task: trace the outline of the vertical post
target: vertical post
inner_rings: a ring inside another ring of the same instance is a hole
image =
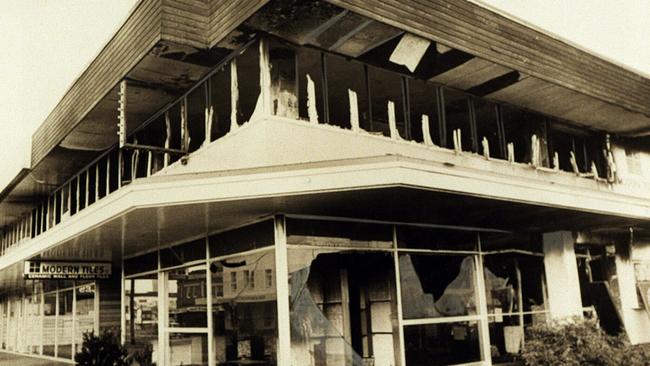
[[[399,253],[397,249],[397,234],[396,225],[392,225],[393,233],[393,252],[395,272],[396,290],[397,316],[398,331],[399,343],[399,366],[406,366],[405,355],[405,345],[403,325],[403,313],[402,306],[401,285],[401,281],[399,263]]]
[[[72,197],[71,199],[72,191],[72,185],[70,181],[67,185],[68,193],[67,198],[68,216],[70,216],[71,212],[71,203]]]
[[[325,53],[321,53],[321,79],[323,82],[322,88],[323,98],[323,109],[324,113],[323,120],[324,118],[324,123],[329,124],[329,102],[327,74],[327,62]],[[372,131],[372,124],[371,129]]]
[[[52,221],[54,226],[57,222],[57,217],[58,215],[60,221],[60,219],[62,214],[61,209],[62,209],[61,198],[61,194],[62,194],[61,190],[59,190],[54,192],[53,197],[54,202],[53,207],[53,219]]]
[[[568,231],[557,231],[559,232],[543,233],[544,262],[545,272],[547,280],[549,300],[549,309],[552,318],[559,319],[563,319],[582,316],[582,306],[576,258],[574,248],[574,241],[572,233]]]
[[[152,151],[148,151],[147,154],[147,165],[146,170],[147,168],[146,177],[148,177],[151,175],[152,169]]]
[[[44,289],[42,285],[41,284],[40,299],[40,315],[39,313],[40,320],[39,333],[40,337],[39,342],[39,355],[43,355],[44,341],[44,319],[45,321],[44,312]]]
[[[126,142],[127,126],[126,112],[127,104],[127,100],[126,96],[127,90],[127,80],[122,80],[119,85],[118,100],[118,112],[119,110],[118,119],[118,129],[119,143],[119,147],[122,148]]]
[[[77,288],[76,287],[76,282],[74,280],[72,290],[72,332],[71,347],[71,351],[72,357],[74,357],[76,346],[77,328],[76,297]],[[88,176],[86,180],[88,182]]]
[[[32,332],[31,330],[27,330],[26,324],[27,318],[27,301],[24,289],[22,293],[21,306],[21,317],[20,321],[21,325],[21,334],[26,335]],[[21,349],[24,351],[28,348],[29,344],[29,337],[18,337],[22,339],[22,343],[19,348],[19,352]]]
[[[158,250],[158,271],[157,275],[158,295],[158,343],[159,352],[158,363],[160,365],[168,365],[170,360],[169,353],[167,328],[168,324],[167,281],[167,273],[161,271],[160,253]]]
[[[122,257],[121,264],[121,280],[120,293],[121,291],[120,304],[121,308],[120,315],[120,341],[122,345],[126,345],[126,331],[127,333],[126,324],[126,292],[125,281],[126,283],[124,268],[124,260]],[[132,309],[129,310],[132,312]]]
[[[396,140],[401,140],[401,138],[399,132],[397,128],[396,123],[395,105],[393,101],[389,101],[387,102],[387,106],[389,125],[390,135],[391,139]]]
[[[57,289],[55,292],[55,313],[54,320],[55,324],[54,329],[54,357],[58,357],[58,338],[59,316],[59,294],[58,287],[57,285]]]
[[[354,132],[359,132],[360,127],[359,122],[358,100],[356,92],[348,88],[349,103],[350,107],[350,118],[351,130]]]
[[[106,158],[106,172],[105,191],[105,196],[108,196],[110,192],[110,155],[107,155]]]
[[[491,350],[489,334],[488,312],[487,308],[486,289],[484,274],[482,249],[480,236],[477,232],[477,243],[479,254],[476,258],[475,268],[476,270],[476,278],[477,284],[476,289],[477,293],[478,305],[477,313],[480,314],[479,327],[479,334],[481,358],[487,365],[491,365]]]
[[[164,145],[165,149],[169,149],[170,148],[171,140],[171,121],[169,111],[167,110],[164,114],[166,130],[166,135]],[[166,167],[169,165],[170,156],[169,153],[165,153],[164,156],[164,162],[163,166]]]
[[[517,289],[517,293],[518,297],[517,301],[519,324],[523,335],[524,326],[523,303],[522,276],[518,261],[515,257],[513,260],[515,269],[517,282],[518,284]]]
[[[85,207],[88,207],[89,205],[89,192],[90,168],[86,170],[85,189],[84,198],[85,196],[84,204],[85,202]],[[49,209],[48,211],[48,216],[49,214]]]
[[[237,58],[233,58],[230,64],[231,84],[231,109],[230,128],[229,132],[233,132],[239,127],[237,120],[238,106],[239,96],[238,83],[237,62]]]
[[[99,194],[100,180],[99,175],[100,177],[99,168],[99,161],[95,166],[95,202],[99,200]]]
[[[9,349],[8,345],[10,341],[10,329],[13,325],[10,317],[11,311],[11,298],[7,299],[6,320],[6,332],[5,332],[7,347],[6,345],[6,349]]]
[[[188,122],[188,114],[187,97],[184,97],[180,103],[181,111],[181,141],[182,145],[181,149],[187,153],[189,150],[189,146],[190,140]]]
[[[307,102],[308,114],[310,123],[317,124],[319,123],[318,119],[317,104],[315,88],[315,84],[309,74],[306,75],[307,81]]]
[[[95,334],[99,334],[100,328],[99,329],[100,321],[100,305],[101,301],[100,292],[100,284],[98,281],[94,281],[94,298],[93,307],[94,313],[93,326],[93,330]]]
[[[272,100],[271,91],[271,72],[270,74],[271,67],[270,63],[268,41],[262,36],[259,41],[260,85],[260,96],[262,99],[262,111],[264,116],[272,115],[271,98]]]
[[[80,179],[79,179],[81,175],[80,175],[76,177],[76,182],[77,182],[75,190],[76,203],[75,204],[75,213],[78,213],[80,208]]]
[[[123,163],[124,158],[122,149],[121,148],[118,152],[117,171],[117,183],[118,189],[122,187],[122,180],[124,164]]]
[[[275,255],[276,277],[277,306],[278,316],[277,322],[278,326],[277,365],[291,365],[290,324],[289,293],[288,278],[288,254],[286,236],[286,221],[284,215],[277,215],[274,217],[275,235]]]
[[[213,322],[213,304],[212,281],[210,266],[209,240],[206,234],[205,241],[206,263],[206,287],[207,309],[207,320],[208,332],[207,336],[208,340],[208,366],[215,366],[216,362],[214,354],[214,333],[213,331],[214,327]]]

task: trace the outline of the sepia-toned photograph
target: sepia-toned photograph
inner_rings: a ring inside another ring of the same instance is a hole
[[[0,0],[0,173],[0,365],[17,366],[650,366],[650,3],[646,0],[158,0]]]

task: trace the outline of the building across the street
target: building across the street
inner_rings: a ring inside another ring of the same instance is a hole
[[[31,164],[0,191],[0,350],[72,362],[85,332],[112,329],[131,353],[151,351],[157,365],[401,365],[490,365],[510,362],[525,343],[524,327],[577,317],[595,318],[607,333],[625,332],[632,343],[650,342],[650,87],[650,79],[554,37],[468,1],[366,0],[140,0],[118,31],[75,82],[32,137]]]

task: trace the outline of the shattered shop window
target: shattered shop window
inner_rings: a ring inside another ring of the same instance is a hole
[[[475,263],[472,256],[460,255],[438,255],[403,253],[399,255],[399,263],[403,316],[406,319],[434,318],[473,315],[477,315],[477,300]]]
[[[326,365],[396,365],[399,357],[396,302],[393,265],[394,261],[392,254],[384,252],[341,251],[334,249],[318,249],[290,248],[288,255],[289,263],[291,345],[292,365]]]
[[[491,354],[493,362],[511,362],[516,358],[524,344],[524,331],[527,326],[543,324],[547,321],[546,288],[544,277],[544,258],[540,256],[526,255],[509,253],[487,255],[483,257],[485,285],[490,335]]]
[[[404,331],[405,356],[407,365],[444,365],[477,362],[481,360],[477,299],[475,255],[457,255],[402,253],[399,256],[399,272],[401,289],[402,313],[405,322]]]

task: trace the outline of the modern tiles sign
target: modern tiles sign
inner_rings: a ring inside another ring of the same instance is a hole
[[[111,262],[72,262],[50,261],[25,261],[24,268],[24,277],[27,279],[106,279],[110,277],[111,273]]]

